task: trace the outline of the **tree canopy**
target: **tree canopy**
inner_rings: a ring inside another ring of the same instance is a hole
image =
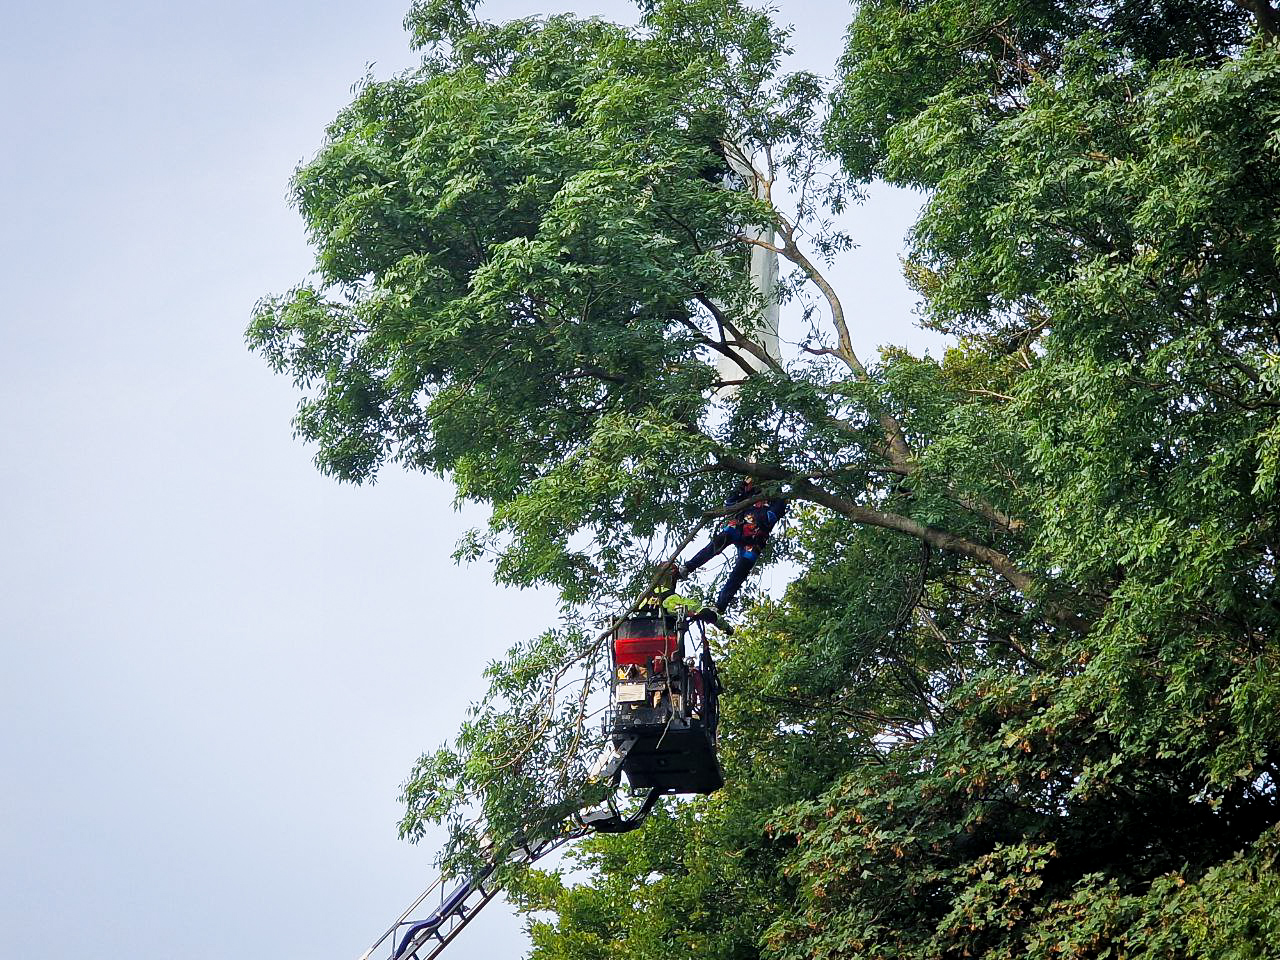
[[[491,24],[469,0],[423,0],[407,16],[422,67],[392,80],[365,80],[293,187],[318,255],[312,280],[257,307],[248,341],[303,392],[295,424],[327,474],[362,483],[387,462],[452,478],[458,497],[491,505],[491,522],[458,544],[459,559],[493,558],[499,582],[557,588],[564,616],[489,667],[490,688],[451,743],[423,756],[405,784],[405,836],[448,823],[451,858],[476,854],[480,820],[498,837],[575,810],[598,737],[590,719],[606,666],[592,619],[627,604],[748,473],[793,503],[793,519],[772,550],[796,572],[782,598],[758,597],[724,656],[723,791],[659,810],[638,834],[591,839],[575,854],[592,878],[571,885],[555,874],[526,873],[517,883],[539,960],[699,955],[720,958],[1268,957],[1279,933],[1280,497],[1280,48],[1270,0],[1097,3],[1084,0],[863,0],[852,14],[845,54],[830,78],[786,70],[787,33],[770,14],[730,0],[648,2],[636,28],[559,15]],[[832,224],[876,177],[926,191],[904,266],[926,322],[952,338],[941,360],[889,347],[872,359],[855,353],[836,256],[853,241]],[[804,329],[779,361],[751,339],[764,304],[745,274],[752,245],[774,247],[788,271],[777,293]],[[726,152],[760,172],[755,188],[733,174]]]

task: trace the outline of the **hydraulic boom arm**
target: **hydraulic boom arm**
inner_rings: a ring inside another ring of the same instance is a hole
[[[361,956],[360,960],[434,960],[482,908],[498,894],[500,888],[489,880],[500,864],[532,864],[566,843],[592,833],[622,833],[638,828],[651,811],[662,791],[653,788],[636,812],[625,817],[612,807],[579,814],[571,826],[552,837],[534,842],[517,844],[503,857],[496,858],[450,887],[446,887],[446,877],[442,875],[417,897],[384,934]],[[437,895],[441,899],[432,910],[430,905]]]

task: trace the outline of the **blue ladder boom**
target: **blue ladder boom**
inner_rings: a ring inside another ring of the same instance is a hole
[[[447,876],[441,875],[409,905],[392,926],[361,956],[360,960],[433,960],[499,892],[498,886],[487,882],[500,863],[531,864],[564,844],[594,831],[590,827],[577,826],[549,839],[516,846],[506,857],[482,866],[476,873],[459,881],[445,892]],[[430,902],[438,892],[441,902],[432,909],[428,909]]]

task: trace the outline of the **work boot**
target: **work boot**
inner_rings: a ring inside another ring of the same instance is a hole
[[[723,618],[722,612],[716,607],[712,605],[705,605],[694,615],[693,619],[708,623],[716,626],[727,632],[731,632],[731,628]]]

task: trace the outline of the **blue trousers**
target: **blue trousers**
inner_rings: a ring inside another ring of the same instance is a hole
[[[744,543],[741,527],[726,527],[714,536],[708,544],[687,562],[686,570],[691,573],[722,552],[731,544],[736,546],[738,551],[736,561],[729,575],[717,594],[715,606],[723,614],[735,598],[758,559],[762,543]]]

